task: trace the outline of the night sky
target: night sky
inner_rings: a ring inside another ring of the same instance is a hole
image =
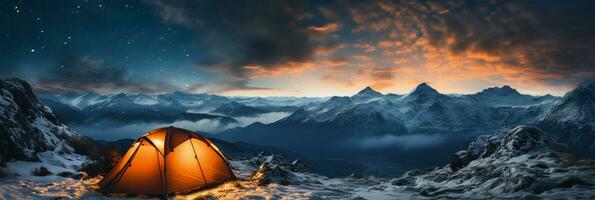
[[[510,85],[524,93],[562,95],[580,82],[595,78],[595,1],[317,1],[254,1],[232,0],[206,1],[173,1],[157,0],[135,1],[97,1],[93,0],[71,1],[16,1],[2,0],[0,7],[0,77],[20,77],[30,81],[37,91],[50,93],[107,92],[158,93],[175,91],[215,93],[224,95],[277,96],[315,96],[350,95],[369,85],[382,92],[405,93],[421,82],[426,82],[443,93],[472,93],[486,87]]]

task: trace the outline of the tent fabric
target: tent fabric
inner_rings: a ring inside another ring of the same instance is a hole
[[[191,131],[173,127],[166,127],[153,130],[135,141],[130,148],[122,157],[116,166],[98,183],[102,192],[111,193],[143,194],[154,195],[164,195],[197,189],[236,178],[225,157],[211,141]]]

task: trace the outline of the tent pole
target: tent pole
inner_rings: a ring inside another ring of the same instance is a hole
[[[157,159],[159,170],[161,183],[162,195],[167,196],[166,192],[167,188],[165,186],[163,174],[161,169],[160,160],[159,160],[162,154],[159,153],[159,151],[156,152],[158,152],[157,155]],[[164,166],[165,164],[165,158],[164,160]]]
[[[167,179],[166,156],[168,154],[164,154],[164,169],[165,189],[164,196],[163,194],[164,199],[168,199],[167,183]],[[166,133],[165,140],[166,141],[164,145],[164,152],[166,152],[165,149],[166,148],[168,147],[165,147],[166,144],[170,146],[171,146],[171,131],[172,127],[171,126],[167,129]]]
[[[207,184],[206,178],[202,169],[202,167],[196,153],[196,151],[192,142],[190,135],[187,136],[189,136],[189,140],[191,144],[194,154],[194,156],[197,162],[203,178],[205,184]]]

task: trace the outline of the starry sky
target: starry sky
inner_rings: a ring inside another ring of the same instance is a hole
[[[537,95],[546,94],[562,95],[582,81],[595,79],[595,1],[509,1],[501,0],[479,1],[346,1],[342,0],[312,1],[261,0],[175,1],[160,0],[120,1],[78,0],[71,1],[29,0],[1,0],[0,9],[0,77],[19,77],[28,80],[37,91],[51,93],[77,93],[87,91],[105,93],[126,92],[150,94],[177,91],[254,96],[315,96],[350,95],[369,85],[381,92],[404,93],[424,81],[443,93],[473,93],[487,87],[509,85],[524,93]]]

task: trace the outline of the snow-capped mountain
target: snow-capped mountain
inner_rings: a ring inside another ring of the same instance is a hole
[[[248,106],[259,107],[283,106],[296,107],[303,106],[308,104],[319,103],[327,100],[330,98],[322,97],[265,97],[251,97],[233,96],[231,97],[226,97],[229,99]]]
[[[429,137],[433,139],[440,138],[448,135],[449,140],[469,141],[465,136],[495,131],[501,128],[525,124],[532,124],[552,105],[551,100],[536,103],[536,99],[551,99],[547,97],[537,97],[519,94],[516,90],[508,87],[494,88],[485,90],[479,94],[463,95],[444,95],[426,83],[422,83],[406,95],[381,94],[368,87],[350,97],[333,97],[324,102],[314,104],[307,104],[286,117],[270,124],[256,123],[243,127],[228,130],[214,136],[229,141],[238,141],[273,147],[283,148],[303,154],[316,156],[357,157],[353,154],[397,154],[402,151],[399,146],[393,146],[388,144],[402,145],[401,141],[405,140],[409,137]],[[509,97],[516,98],[513,104],[502,101],[498,104],[480,99],[490,97],[505,99]],[[373,153],[361,147],[378,144],[385,145],[380,149]],[[436,163],[442,161],[428,155],[428,163]],[[448,152],[439,145],[434,147],[436,151]],[[448,144],[454,147],[460,144]],[[440,135],[435,137],[426,135]]]
[[[250,106],[249,106],[232,101],[232,102],[223,105],[218,107],[214,110],[211,112],[216,113],[218,113],[229,116],[254,116],[260,114],[266,113],[269,111],[262,109],[257,108]]]
[[[193,121],[206,119],[210,120],[214,119],[223,125],[230,124],[239,124],[234,117],[255,117],[259,115],[274,112],[293,112],[300,106],[321,101],[323,98],[277,97],[229,97],[207,94],[197,94],[180,92],[166,93],[157,95],[120,93],[116,94],[99,94],[91,92],[87,92],[80,95],[43,94],[40,99],[54,109],[58,116],[70,124],[83,125],[94,122],[111,121],[118,124],[142,122],[155,123],[170,123],[177,120]]]
[[[542,104],[549,104],[559,99],[559,97],[555,97],[551,95],[537,96],[525,95],[520,93],[516,90],[507,85],[500,87],[494,87],[485,89],[475,94],[469,95],[468,97],[488,105],[493,106],[526,106]]]
[[[300,134],[312,134],[318,137],[327,137],[335,132],[343,132],[343,136],[354,134],[359,135],[377,135],[381,134],[398,135],[410,133],[480,131],[496,130],[500,127],[526,123],[536,118],[549,104],[540,104],[532,106],[519,107],[515,106],[492,106],[473,97],[476,95],[450,96],[440,93],[426,83],[422,83],[409,93],[403,96],[393,95],[384,95],[367,87],[351,97],[333,97],[322,103],[306,105],[289,116],[271,124],[265,125],[257,124],[253,127],[248,127],[242,130],[230,130],[232,131],[244,132],[257,126],[261,135],[272,135],[272,137],[284,137],[286,133],[281,133],[295,127],[295,129],[312,130],[312,133],[305,132]],[[481,96],[491,93],[505,95],[515,95],[516,90],[503,88],[485,90]],[[246,133],[239,133],[238,137],[245,137],[248,142],[253,142]],[[270,126],[272,131],[279,130],[280,133],[269,133],[270,131],[261,129]],[[243,140],[234,137],[231,132],[224,138]],[[286,130],[282,131],[272,127],[285,127]],[[532,97],[526,101],[533,101]]]
[[[368,101],[378,98],[385,96],[383,94],[372,89],[371,87],[367,86],[356,94],[351,97],[352,100],[363,102]]]
[[[550,123],[565,124],[578,127],[591,126],[595,126],[595,82],[586,82],[581,84],[575,89],[564,96],[559,102],[555,103],[551,109],[542,117],[542,121]]]
[[[438,91],[431,87],[426,83],[421,83],[413,90],[404,96],[402,100],[410,102],[413,101],[422,103],[424,102],[433,101],[437,100],[441,98],[445,98],[445,95],[439,93]]]
[[[565,95],[562,99],[557,102],[539,118],[537,124],[545,129],[558,133],[557,136],[573,146],[580,151],[592,156],[595,155],[595,82],[591,81],[582,83],[575,89]]]

